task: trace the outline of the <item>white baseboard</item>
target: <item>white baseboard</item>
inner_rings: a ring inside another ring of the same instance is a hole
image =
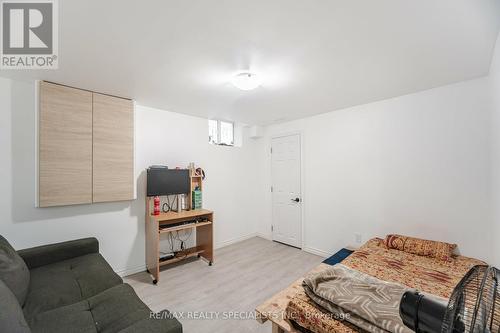
[[[330,257],[333,254],[322,250],[310,247],[303,246],[305,247],[302,248],[303,251],[310,253],[326,258]]]
[[[259,236],[258,235],[257,233],[253,233],[239,237],[236,237],[231,239],[220,242],[216,244],[215,243],[214,249],[218,249],[236,243],[255,237]]]
[[[146,271],[146,267],[145,264],[134,267],[126,268],[121,270],[115,271],[120,277],[123,277],[141,272],[142,272]]]
[[[262,233],[257,232],[256,235],[256,236],[267,240],[272,241],[272,239],[271,235],[269,235]]]
[[[260,237],[268,240],[272,240],[268,236],[260,233],[253,233],[243,236],[237,237],[227,240],[215,244],[214,249],[218,249],[227,246],[246,240],[255,237]],[[146,271],[146,266],[145,264],[134,267],[127,268],[115,271],[118,275],[122,277],[130,275],[137,273]]]

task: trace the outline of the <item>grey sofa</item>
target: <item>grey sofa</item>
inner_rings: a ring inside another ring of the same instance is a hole
[[[151,332],[182,333],[182,325],[166,310],[156,315],[140,300],[132,288],[119,277],[99,253],[99,245],[97,239],[89,238],[42,246],[19,251],[15,251],[5,238],[0,237],[0,332],[48,332],[52,333],[63,332]]]

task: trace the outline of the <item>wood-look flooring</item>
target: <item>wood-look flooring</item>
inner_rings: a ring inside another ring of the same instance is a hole
[[[155,312],[164,309],[174,312],[191,312],[214,315],[219,314],[220,319],[194,319],[180,318],[185,333],[265,332],[271,333],[271,323],[260,324],[254,319],[226,319],[222,317],[236,312],[253,313],[255,307],[319,264],[323,258],[286,245],[255,237],[250,239],[224,247],[215,251],[215,264],[210,267],[204,260],[193,260],[162,269],[158,285],[154,286],[148,273],[139,273],[124,278],[135,290],[141,299]]]

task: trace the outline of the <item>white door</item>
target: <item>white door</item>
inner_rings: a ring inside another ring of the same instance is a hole
[[[273,138],[271,143],[272,169],[272,186],[273,240],[297,247],[301,247],[302,220],[301,175],[301,142],[299,134]]]

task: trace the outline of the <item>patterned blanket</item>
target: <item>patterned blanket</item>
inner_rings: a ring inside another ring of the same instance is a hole
[[[395,283],[448,299],[456,285],[469,269],[478,264],[484,264],[479,260],[456,255],[449,261],[445,261],[416,255],[397,250],[386,248],[381,239],[376,238],[369,241],[343,261],[343,265],[381,280]],[[319,307],[303,290],[299,290],[289,301],[286,310],[286,315],[298,325],[314,333],[341,333],[362,332],[367,331],[359,326],[353,328],[351,323],[328,315],[328,311]]]
[[[367,331],[374,333],[390,332],[395,333],[412,333],[403,323],[399,314],[399,305],[402,296],[409,288],[396,283],[383,281],[347,267],[342,264],[338,264],[315,275],[310,276],[304,279],[303,284],[306,293],[314,302],[330,312]]]

